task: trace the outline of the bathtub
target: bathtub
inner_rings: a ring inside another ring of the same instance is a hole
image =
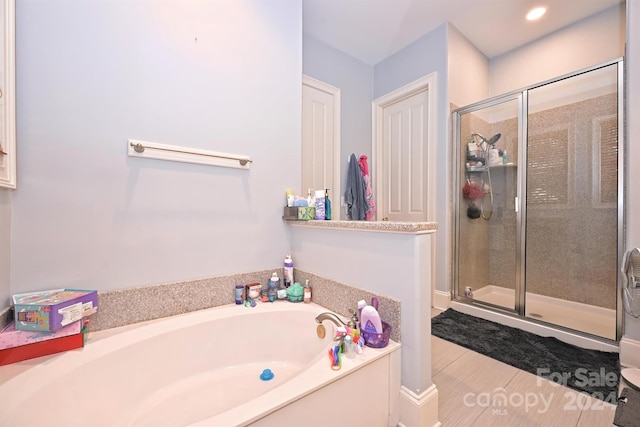
[[[332,344],[333,324],[325,320],[328,335],[323,339],[317,338],[315,316],[326,309],[317,304],[260,303],[254,308],[230,305],[89,334],[85,348],[0,367],[0,425],[13,427],[32,424],[75,426],[263,426],[323,426],[351,421],[351,425],[384,426],[397,425],[400,384],[400,344],[393,342],[383,349],[365,348],[365,352],[353,359],[344,358],[339,371],[331,370],[328,350]],[[271,369],[275,376],[271,381],[262,381],[259,377],[263,369]]]

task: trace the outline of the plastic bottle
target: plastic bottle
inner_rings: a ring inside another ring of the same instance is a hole
[[[278,277],[276,272],[275,271],[272,275],[271,279],[269,281],[268,296],[268,300],[271,302],[275,301],[277,292],[279,287],[280,281]]]
[[[468,298],[472,298],[473,296],[472,290],[471,287],[467,286],[465,288],[464,296]]]
[[[309,280],[307,280],[305,281],[304,292],[304,303],[310,303],[312,298],[312,291],[310,286],[309,285]]]
[[[315,205],[316,209],[315,214],[315,219],[318,220],[325,220],[325,196],[323,190],[317,190],[315,193]]]
[[[330,201],[328,193],[329,189],[325,189],[325,219],[327,220],[331,220],[332,215],[331,210],[331,201]]]
[[[378,334],[382,334],[383,331],[382,324],[380,317],[377,311],[373,306],[368,305],[362,309],[360,321],[361,325],[361,329],[367,332]]]
[[[358,313],[360,320],[362,317],[362,309],[368,305],[364,299],[358,301]]]
[[[505,164],[505,165],[509,163],[509,158],[508,154],[506,150],[503,151],[503,157],[502,155],[503,160],[503,164]]]
[[[295,198],[294,195],[294,191],[291,189],[287,189],[285,192],[286,195],[287,207],[293,207]]]
[[[354,346],[353,340],[351,336],[347,335],[344,339],[343,353],[347,358],[352,359],[356,356],[356,349]]]
[[[313,191],[310,187],[308,190],[307,205],[310,207],[315,205],[312,195],[312,191]]]
[[[294,282],[293,271],[293,261],[291,255],[287,255],[284,260],[284,286],[285,288],[289,288]]]
[[[244,285],[236,285],[235,290],[235,303],[239,305],[244,303]]]

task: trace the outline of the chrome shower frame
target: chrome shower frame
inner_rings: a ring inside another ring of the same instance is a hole
[[[516,100],[518,113],[518,142],[517,165],[527,165],[527,157],[526,142],[528,138],[528,91],[552,83],[612,65],[617,64],[618,79],[617,77],[618,139],[617,204],[617,262],[621,265],[625,250],[625,193],[625,153],[627,144],[624,129],[625,114],[624,103],[624,58],[620,58],[571,73],[457,109],[452,112],[453,162],[452,175],[453,222],[452,243],[452,253],[451,296],[453,300],[464,304],[475,305],[497,312],[517,317],[531,323],[549,325],[551,324],[525,316],[526,296],[525,282],[526,230],[527,207],[526,205],[527,171],[525,167],[518,167],[515,207],[516,213],[516,230],[515,305],[513,309],[464,297],[463,293],[459,290],[460,278],[459,263],[461,238],[460,231],[460,213],[463,208],[461,198],[458,193],[463,184],[463,175],[461,170],[464,166],[461,146],[469,137],[460,133],[461,119],[463,115],[511,101]],[[616,341],[556,325],[552,325],[554,329],[588,337],[608,343],[615,343],[622,338],[624,315],[624,307],[621,293],[622,275],[618,269],[616,289]],[[481,139],[488,140],[480,135]]]

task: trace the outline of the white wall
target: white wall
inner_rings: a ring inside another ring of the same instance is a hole
[[[640,132],[640,3],[636,0],[627,0],[627,22],[626,91],[627,95],[626,104],[626,183],[626,248],[640,247],[640,194],[638,190],[640,186]],[[640,319],[633,318],[633,316],[626,314],[625,319],[625,335],[629,338],[640,341]]]
[[[625,37],[625,7],[623,2],[602,12],[587,18],[536,41],[490,60],[490,96],[496,96],[572,72],[608,61],[623,56]]]
[[[427,390],[431,385],[431,341],[430,337],[431,277],[430,263],[421,261],[431,259],[432,234],[415,235],[411,234],[379,233],[354,230],[338,230],[293,226],[291,231],[292,253],[298,268],[339,282],[401,300],[402,358],[402,385],[419,395]]]
[[[17,2],[18,190],[13,193],[11,275],[11,293],[63,286],[108,290],[267,269],[280,265],[289,248],[288,232],[281,219],[285,189],[300,183],[300,165],[302,42],[301,0],[247,1],[128,1],[22,0]],[[126,140],[131,138],[248,155],[254,160],[250,171],[132,158],[126,156]]]
[[[448,85],[449,103],[453,104],[457,107],[461,107],[489,98],[489,61],[485,55],[481,52],[453,25],[449,23],[447,31],[448,55]]]

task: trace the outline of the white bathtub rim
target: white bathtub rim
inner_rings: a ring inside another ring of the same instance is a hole
[[[0,383],[0,395],[3,395],[3,406],[7,412],[25,403],[29,396],[13,392],[26,383],[36,382],[40,387],[44,387],[74,369],[108,354],[141,342],[179,329],[222,318],[250,315],[262,312],[308,311],[314,314],[329,310],[317,304],[296,304],[285,302],[278,302],[271,304],[259,304],[255,307],[249,308],[232,304],[144,322],[89,334],[86,346],[80,349],[46,357],[39,363]],[[341,371],[330,370],[328,356],[319,354],[305,371],[284,383],[286,387],[278,387],[251,401],[193,424],[199,426],[212,425],[247,425],[363,367],[366,362],[374,361],[399,348],[399,344],[392,341],[385,349],[366,348],[364,353],[353,360],[344,358]],[[45,367],[49,367],[45,382],[40,373]],[[315,329],[312,323],[308,333],[313,334]],[[310,379],[314,381],[315,386],[309,387]],[[302,393],[293,392],[301,389],[306,390]]]

